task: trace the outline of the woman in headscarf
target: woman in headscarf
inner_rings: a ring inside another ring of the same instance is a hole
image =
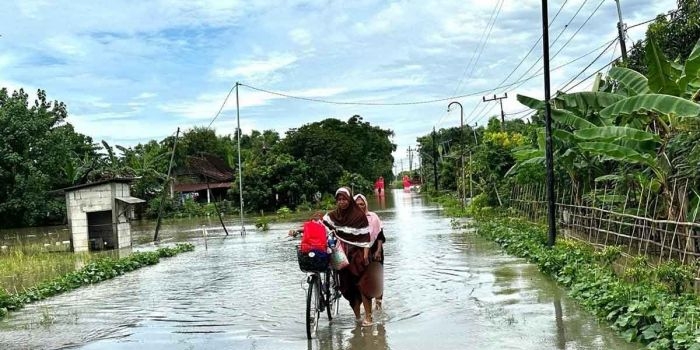
[[[369,210],[368,206],[368,202],[365,196],[361,194],[356,194],[353,198],[358,206],[364,211],[368,219],[370,230],[370,240],[371,246],[369,255],[371,263],[375,263],[380,264],[382,268],[377,270],[381,272],[380,274],[374,272],[371,277],[376,286],[381,287],[383,286],[383,264],[384,260],[383,245],[386,242],[383,230],[383,225],[377,214]],[[376,296],[376,308],[381,310],[383,295]]]
[[[340,283],[339,288],[343,296],[348,300],[357,320],[361,320],[360,305],[365,308],[365,317],[361,324],[365,326],[372,325],[372,290],[362,290],[360,282],[367,269],[369,263],[370,233],[369,223],[365,212],[357,206],[348,188],[341,187],[335,192],[336,208],[324,216],[323,221],[331,230],[335,230],[335,234],[349,261],[349,265],[339,271]]]

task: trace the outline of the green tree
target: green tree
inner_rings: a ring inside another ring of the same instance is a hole
[[[70,124],[64,122],[67,116],[66,105],[57,101],[49,102],[44,90],[38,90],[36,101],[30,106],[28,94],[21,89],[10,94],[4,87],[0,92],[0,221],[3,227],[27,226],[44,224],[57,218],[63,218],[65,214],[65,198],[49,195],[50,191],[74,184],[83,180],[96,156],[95,147],[89,137],[76,133]]]
[[[700,38],[700,3],[696,0],[677,0],[677,10],[671,13],[669,16],[661,15],[648,27],[645,41],[639,41],[634,44],[630,52],[627,62],[623,62],[622,65],[646,75],[648,67],[645,57],[648,40],[652,39],[659,43],[661,50],[665,56],[677,61],[682,64],[687,59],[696,43]]]
[[[331,193],[335,190],[344,171],[358,174],[367,179],[375,179],[383,175],[387,181],[391,181],[393,158],[391,154],[397,147],[390,140],[394,131],[382,129],[367,122],[363,122],[361,117],[355,115],[346,122],[331,118],[322,121],[304,125],[299,128],[288,131],[286,137],[280,143],[280,152],[289,154],[296,159],[306,163],[313,171],[312,178],[322,192]]]

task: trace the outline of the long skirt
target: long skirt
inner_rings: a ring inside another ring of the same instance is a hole
[[[381,264],[374,262],[369,265],[365,265],[363,259],[363,248],[347,244],[343,245],[350,264],[339,272],[340,282],[340,290],[344,298],[348,300],[352,307],[361,303],[363,295],[368,298],[372,298],[382,295],[382,268]]]

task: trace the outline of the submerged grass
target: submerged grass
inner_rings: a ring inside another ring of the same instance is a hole
[[[0,272],[4,275],[11,271],[15,273],[41,270],[54,275],[51,279],[46,275],[37,279],[38,283],[30,287],[10,291],[6,290],[0,290],[0,318],[4,317],[8,312],[21,309],[25,304],[44,299],[86,285],[97,283],[123,274],[142,267],[158,263],[160,258],[173,256],[179,253],[194,250],[194,246],[189,243],[179,243],[174,247],[165,247],[149,252],[136,252],[124,258],[100,257],[88,257],[87,260],[82,260],[80,255],[71,257],[64,253],[54,253],[60,255],[42,255],[51,253],[28,254],[24,252],[15,252],[4,260]],[[61,272],[64,267],[69,272]],[[28,263],[30,267],[21,266]]]
[[[88,262],[106,256],[102,254],[88,253],[73,253],[65,251],[48,251],[42,244],[25,244],[6,247],[0,253],[0,289],[8,293],[15,293],[45,281],[78,269]]]

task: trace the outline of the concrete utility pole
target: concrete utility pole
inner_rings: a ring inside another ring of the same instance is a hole
[[[433,154],[433,166],[434,180],[435,190],[437,191],[439,190],[438,179],[437,160],[438,154],[437,156],[436,133],[435,128],[434,126],[432,134]]]
[[[450,111],[450,107],[454,104],[458,105],[460,108],[460,138],[463,143],[460,148],[461,162],[461,175],[462,180],[461,193],[461,197],[460,201],[463,209],[464,209],[464,204],[466,195],[465,192],[466,189],[465,184],[465,177],[464,154],[464,144],[466,144],[463,139],[464,129],[463,107],[458,101],[453,101],[448,104],[448,112]]]
[[[625,31],[624,24],[622,20],[622,16],[620,6],[620,2],[619,0],[615,0],[617,8],[618,15],[619,21],[617,25],[618,29],[618,33],[621,51],[621,55],[623,59],[623,60],[627,61],[627,56],[625,40]]]
[[[503,131],[505,119],[505,115],[503,110],[502,101],[503,99],[508,98],[507,93],[505,93],[504,96],[498,97],[494,93],[493,98],[486,99],[486,96],[482,97],[483,102],[491,101],[495,101],[495,100],[499,101],[500,105],[501,117],[501,128]]]
[[[407,151],[409,162],[409,174],[413,174],[412,173],[413,157],[413,149],[411,149],[411,146],[409,146]],[[411,176],[413,175],[409,175]]]

